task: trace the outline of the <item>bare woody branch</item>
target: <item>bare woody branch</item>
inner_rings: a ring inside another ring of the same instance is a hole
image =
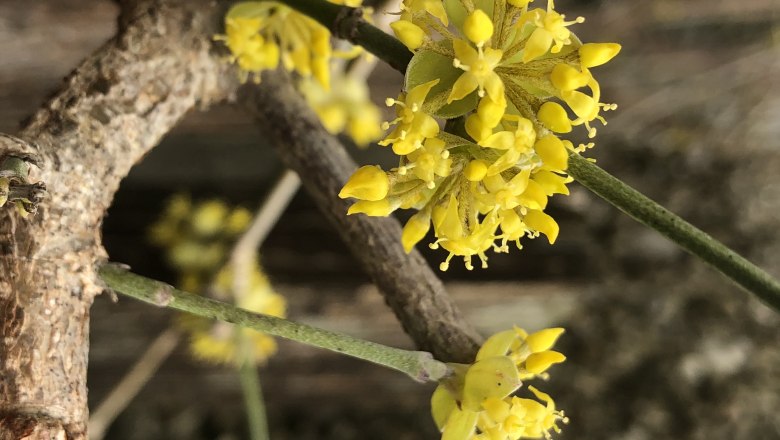
[[[339,141],[327,132],[284,74],[268,72],[260,86],[241,88],[239,99],[255,117],[286,165],[299,174],[304,186],[322,211],[337,229],[357,260],[361,262],[365,271],[371,276],[405,329],[420,349],[431,352],[440,360],[458,362],[472,362],[479,346],[480,336],[464,320],[461,314],[446,292],[441,282],[418,252],[405,253],[399,239],[401,232],[398,222],[392,218],[369,218],[363,215],[345,216],[349,203],[338,198],[337,194],[356,166]]]
[[[222,11],[209,0],[124,2],[120,34],[88,58],[65,80],[64,86],[29,121],[18,136],[25,142],[0,142],[0,161],[9,156],[37,156],[41,168],[34,168],[31,180],[45,182],[50,195],[39,206],[38,214],[22,220],[12,209],[0,209],[0,439],[13,438],[51,439],[58,438],[80,439],[86,436],[87,404],[86,375],[90,304],[102,287],[95,272],[98,261],[106,258],[99,236],[99,225],[120,181],[135,163],[192,108],[227,98],[235,89],[235,75],[212,54],[210,36],[217,31]]]

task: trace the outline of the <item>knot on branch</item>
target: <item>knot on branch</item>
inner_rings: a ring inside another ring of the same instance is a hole
[[[28,178],[31,165],[39,166],[40,161],[35,151],[38,147],[20,139],[0,133],[0,153],[2,153],[0,164],[0,208],[9,202],[15,205],[20,215],[25,217],[36,212],[39,204],[44,198],[46,194],[46,185],[42,182],[29,182]]]
[[[355,39],[357,38],[359,31],[359,26],[365,23],[367,23],[364,18],[364,12],[363,8],[345,7],[341,7],[332,25],[331,31],[334,36],[338,38],[347,40],[353,43],[356,43]]]

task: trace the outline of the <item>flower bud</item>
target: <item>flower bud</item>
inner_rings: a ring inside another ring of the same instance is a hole
[[[385,198],[389,190],[389,180],[386,174],[380,167],[368,165],[360,168],[352,175],[339,193],[339,198],[348,198],[350,197],[368,201],[378,201]]]

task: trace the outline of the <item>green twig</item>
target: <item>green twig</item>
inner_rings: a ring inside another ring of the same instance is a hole
[[[123,266],[108,263],[99,267],[99,274],[109,288],[118,292],[155,305],[172,308],[203,317],[228,322],[252,329],[365,360],[403,372],[419,382],[436,381],[448,374],[450,369],[445,364],[434,359],[430,353],[418,351],[409,351],[382,345],[280,318],[250,312],[232,305],[176,289],[167,284],[131,273]]]
[[[240,380],[245,403],[246,412],[250,431],[250,439],[255,440],[269,440],[269,436],[266,413],[260,380],[258,376],[257,368],[250,362],[244,361],[239,370]]]
[[[710,236],[618,179],[591,162],[576,154],[571,154],[569,161],[569,174],[587,188],[644,225],[654,229],[691,253],[705,261],[747,290],[753,293],[775,310],[780,311],[780,283],[767,273]]]

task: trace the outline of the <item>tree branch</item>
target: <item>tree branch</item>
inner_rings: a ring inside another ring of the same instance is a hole
[[[29,121],[18,136],[25,141],[0,143],[0,156],[35,154],[41,162],[31,179],[45,182],[50,196],[41,203],[38,214],[24,221],[9,209],[0,210],[0,402],[0,438],[86,438],[87,405],[86,376],[89,319],[88,313],[93,297],[102,290],[95,269],[98,261],[106,257],[99,238],[99,224],[120,182],[132,166],[193,107],[224,99],[236,89],[236,75],[210,53],[210,36],[217,32],[222,11],[207,0],[151,0],[134,2],[121,19],[123,32],[85,60],[65,81],[64,86]]]
[[[460,312],[445,291],[441,282],[418,252],[405,253],[400,242],[401,229],[395,218],[370,218],[362,215],[346,216],[348,202],[338,198],[337,194],[356,166],[339,141],[322,127],[318,119],[282,73],[266,72],[263,77],[263,82],[259,87],[245,86],[239,94],[239,99],[255,117],[287,167],[297,172],[309,194],[313,197],[320,209],[332,223],[363,268],[373,279],[406,331],[421,350],[430,351],[440,360],[471,363],[479,347],[480,337],[473,328],[464,321]]]

